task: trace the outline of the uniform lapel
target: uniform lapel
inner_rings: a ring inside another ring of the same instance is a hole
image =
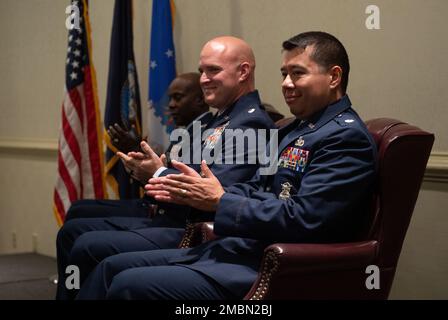
[[[217,118],[214,125],[215,127],[220,126],[235,118],[240,114],[249,112],[252,108],[259,109],[261,104],[258,92],[256,90],[243,96],[238,99],[233,105],[228,108],[219,116]],[[243,117],[245,115],[240,115]]]
[[[292,141],[301,134],[300,132],[304,130],[304,128],[305,122],[301,124],[301,120],[297,119],[296,119],[289,125],[281,130],[280,135],[284,135],[283,136],[279,145],[278,151],[278,155],[279,157],[282,152],[290,143]]]
[[[202,114],[192,121],[186,128],[187,131],[192,132],[193,128],[193,122],[198,121],[202,122],[201,123],[201,127],[204,126],[205,126],[211,122],[214,116],[212,112],[209,111]]]
[[[318,129],[333,119],[339,114],[350,108],[351,104],[350,100],[346,94],[344,97],[314,115],[308,120],[299,125],[298,119],[291,124],[292,127],[288,126],[283,129],[292,130],[280,141],[278,152],[279,150],[279,156],[285,148],[301,136],[305,135]]]

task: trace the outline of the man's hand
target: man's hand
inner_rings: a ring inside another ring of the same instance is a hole
[[[153,178],[149,180],[149,184],[145,185],[146,194],[153,197],[158,201],[167,202],[191,206],[204,211],[216,211],[220,200],[225,191],[219,181],[210,170],[204,161],[201,162],[202,177],[195,171],[184,164],[177,161],[173,160],[172,165],[183,173],[181,174],[170,174],[165,177]]]
[[[140,148],[140,142],[142,138],[136,134],[134,125],[130,128],[132,129],[126,132],[119,124],[115,123],[113,126],[109,126],[107,132],[110,138],[111,144],[123,153],[127,153],[133,151],[137,152],[141,151]]]
[[[163,160],[157,156],[151,148],[146,142],[142,141],[140,145],[142,152],[129,152],[127,155],[121,152],[117,152],[117,155],[120,157],[129,173],[134,179],[138,180],[143,183],[146,183],[154,174],[157,170],[164,165]]]

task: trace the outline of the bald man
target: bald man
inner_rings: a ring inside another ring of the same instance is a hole
[[[243,150],[238,150],[232,139],[226,140],[223,131],[231,129],[254,130],[274,128],[274,124],[262,107],[258,93],[255,89],[255,59],[252,50],[247,43],[240,39],[226,36],[213,39],[205,44],[201,52],[199,61],[200,83],[205,102],[217,111],[214,116],[200,122],[201,133],[196,136],[191,136],[190,154],[193,158],[195,150],[193,140],[200,139],[201,152],[225,155],[228,150],[232,151],[233,161],[210,162],[210,168],[224,186],[249,180],[257,170],[260,164],[238,163],[237,159],[248,159],[249,146],[245,145]],[[173,248],[178,246],[184,233],[187,222],[206,221],[213,220],[214,212],[197,210],[187,206],[178,206],[170,204],[158,203],[158,209],[153,219],[112,217],[105,219],[77,219],[68,222],[63,233],[58,233],[59,243],[65,243],[70,250],[64,265],[77,265],[80,270],[81,284],[93,268],[106,257],[125,252]],[[178,170],[164,164],[163,158],[159,158],[146,143],[142,141],[141,146],[144,153],[118,153],[128,169],[139,177],[157,177],[179,172]],[[58,289],[58,299],[72,299],[77,290],[68,290],[61,284]],[[200,163],[190,159],[190,167],[200,173]],[[205,131],[209,132],[203,137]]]

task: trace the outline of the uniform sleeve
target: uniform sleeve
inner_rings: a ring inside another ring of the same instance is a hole
[[[322,140],[312,156],[301,182],[299,190],[287,200],[279,200],[278,195],[267,192],[254,192],[248,197],[232,188],[222,196],[216,214],[214,230],[218,235],[233,236],[280,242],[296,242],[325,241],[333,231],[343,227],[352,217],[347,212],[352,212],[364,199],[373,184],[375,169],[375,151],[370,141],[361,130],[353,128],[341,128],[337,132]]]
[[[160,176],[163,172],[164,171],[168,169],[164,166],[163,166],[159,168],[158,168],[154,174],[153,175],[154,178],[156,178]]]
[[[165,168],[165,170],[161,171],[158,176],[158,177],[162,177],[166,176],[170,174],[179,174],[182,172],[174,168]]]
[[[257,171],[255,175],[249,181],[241,183],[237,183],[230,186],[224,188],[226,192],[230,193],[247,197],[249,197],[255,192],[259,191],[261,188],[261,181],[262,179],[259,173],[259,171]]]

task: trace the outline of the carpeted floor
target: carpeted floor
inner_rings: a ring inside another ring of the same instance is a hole
[[[56,285],[50,281],[50,277],[55,276],[57,272],[56,259],[32,253],[24,254],[0,255],[0,300],[54,300],[56,289]]]

